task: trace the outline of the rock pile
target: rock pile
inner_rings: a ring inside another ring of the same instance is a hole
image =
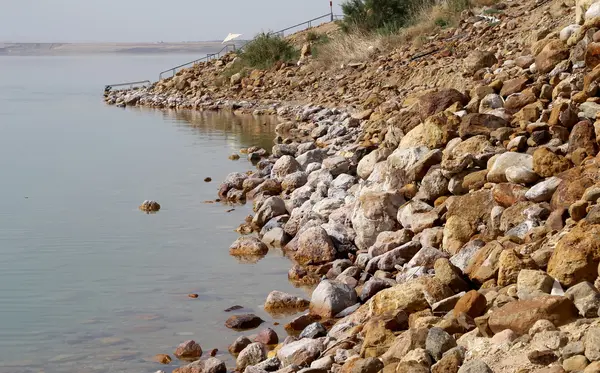
[[[129,102],[160,106],[219,107],[212,95],[239,99],[286,100],[311,93],[317,102],[325,104],[326,92],[339,108],[355,104],[353,109],[336,109],[314,104],[299,107],[279,103],[274,111],[287,120],[276,127],[277,137],[270,156],[262,155],[252,174],[231,173],[220,186],[219,197],[230,202],[252,201],[255,214],[238,231],[256,235],[243,237],[230,246],[231,255],[263,257],[270,248],[279,247],[295,263],[289,272],[289,280],[300,285],[317,284],[307,311],[285,326],[290,335],[269,352],[264,342],[240,338],[229,349],[237,356],[237,369],[248,373],[333,371],[337,373],[470,372],[600,372],[600,155],[600,3],[580,0],[575,5],[567,2],[496,4],[496,10],[506,9],[498,25],[470,16],[450,35],[433,37],[452,64],[454,80],[446,80],[447,88],[402,91],[395,79],[405,77],[407,67],[395,66],[410,52],[399,50],[370,62],[343,67],[334,80],[308,71],[307,67],[280,66],[276,71],[254,73],[221,90],[211,90],[209,80],[198,80],[203,74],[218,74],[217,62],[195,67],[142,93],[116,93],[107,97],[109,103]],[[277,292],[268,296],[267,309],[304,310],[308,302]],[[534,21],[536,31],[520,39],[515,36]],[[270,331],[264,333],[265,340],[275,340]],[[416,61],[409,68],[428,67]],[[452,44],[452,34],[462,43]]]

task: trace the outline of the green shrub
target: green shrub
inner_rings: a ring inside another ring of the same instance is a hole
[[[252,68],[265,69],[270,67],[277,62],[282,61],[286,62],[291,61],[297,58],[299,54],[298,50],[287,40],[273,34],[261,33],[245,45],[240,57],[244,65]]]
[[[434,20],[434,24],[439,27],[444,28],[450,25],[450,21],[445,18],[443,18],[439,17],[441,18],[437,18]]]
[[[361,31],[379,31],[385,33],[391,33],[406,25],[410,21],[412,14],[433,1],[429,0],[421,1],[409,0],[346,0],[342,5],[342,10],[344,14],[344,30],[348,30],[357,29]]]

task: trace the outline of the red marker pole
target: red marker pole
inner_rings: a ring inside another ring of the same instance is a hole
[[[332,23],[334,21],[333,6],[333,1],[328,2],[330,3],[331,20]]]

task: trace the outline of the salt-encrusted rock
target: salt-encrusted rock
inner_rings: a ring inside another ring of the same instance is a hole
[[[330,318],[347,308],[357,303],[358,301],[356,294],[353,288],[347,285],[336,282],[326,280],[320,282],[316,289],[313,292],[310,303],[310,312],[313,314],[318,315],[324,318]]]
[[[263,343],[252,343],[247,346],[241,351],[236,360],[236,367],[239,371],[243,371],[246,367],[250,366],[255,365],[266,359],[266,354],[265,349]]]
[[[267,297],[264,306],[265,311],[272,313],[278,313],[297,312],[305,310],[309,305],[309,301],[293,295],[278,291],[272,291]]]
[[[404,202],[403,197],[396,193],[380,192],[367,192],[358,198],[351,220],[355,231],[357,235],[356,244],[359,249],[366,249],[375,243],[378,235],[382,232],[395,230],[397,223],[396,218],[398,207]]]
[[[309,365],[318,358],[323,350],[323,345],[319,339],[304,338],[304,339],[287,344],[277,351],[277,356],[284,367],[292,364],[300,366]]]
[[[335,260],[336,251],[332,241],[325,230],[321,227],[312,227],[299,234],[298,243],[298,249],[294,254],[294,258],[300,265],[315,264],[321,264]]]

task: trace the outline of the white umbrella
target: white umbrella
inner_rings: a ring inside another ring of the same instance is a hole
[[[229,35],[223,40],[222,44],[238,38],[243,35],[241,34],[235,34],[229,33]]]

